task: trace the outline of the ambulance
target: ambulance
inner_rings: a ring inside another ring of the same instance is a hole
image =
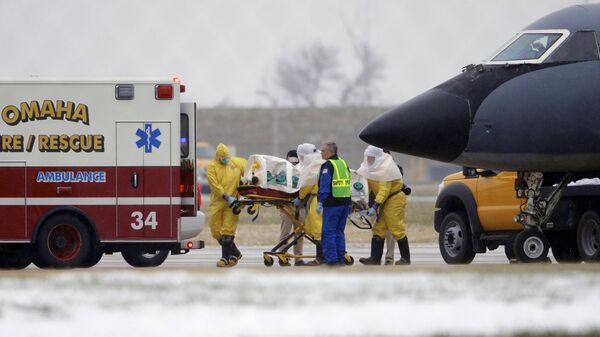
[[[204,228],[204,215],[199,209],[196,182],[195,103],[180,103],[180,96],[186,88],[175,78],[156,80],[117,80],[69,81],[57,80],[0,81],[0,268],[21,269],[32,263],[41,268],[69,268],[94,266],[104,254],[121,253],[126,261],[134,267],[159,266],[169,254],[180,254],[204,247],[202,241],[193,239]]]

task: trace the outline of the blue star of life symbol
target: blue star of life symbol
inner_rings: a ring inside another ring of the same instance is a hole
[[[138,148],[144,147],[145,153],[152,153],[153,147],[159,148],[162,142],[157,139],[161,135],[161,131],[158,128],[154,130],[152,128],[152,123],[148,123],[144,125],[144,130],[137,128],[136,135],[140,138],[136,143]]]

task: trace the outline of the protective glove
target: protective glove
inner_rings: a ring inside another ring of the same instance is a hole
[[[320,201],[317,205],[317,206],[316,210],[317,214],[321,214],[323,210],[323,206],[321,202]]]
[[[374,205],[370,208],[369,209],[367,213],[368,216],[375,216],[377,212],[377,207],[378,206]]]
[[[294,199],[293,200],[292,202],[295,207],[299,207],[301,205],[301,201],[298,197]]]
[[[232,197],[227,194],[223,194],[223,199],[225,199],[228,203],[230,207],[234,205],[237,201],[237,199]]]

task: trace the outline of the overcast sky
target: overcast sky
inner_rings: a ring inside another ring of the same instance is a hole
[[[343,74],[351,77],[357,69],[352,56],[347,27],[370,42],[374,50],[382,55],[386,63],[385,77],[380,83],[376,104],[392,105],[406,100],[460,72],[462,66],[484,60],[527,24],[546,14],[583,1],[553,0],[392,1],[374,0],[209,0],[164,1],[146,0],[129,1],[117,0],[24,0],[18,1],[0,0],[0,38],[3,54],[0,64],[0,77],[21,79],[35,75],[41,78],[160,77],[179,76],[188,87],[185,100],[195,100],[201,107],[221,104],[245,106],[267,104],[266,99],[255,94],[257,90],[268,90],[283,102],[284,98],[275,84],[273,77],[276,61],[315,41],[339,48]]]

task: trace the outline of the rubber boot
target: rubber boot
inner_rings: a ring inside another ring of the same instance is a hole
[[[319,266],[323,264],[324,262],[322,243],[320,240],[314,242],[316,247],[316,259],[305,264],[308,266]]]
[[[410,265],[411,263],[409,245],[408,239],[405,235],[404,239],[398,240],[398,245],[400,253],[401,258],[397,261],[396,261],[395,265]]]
[[[371,256],[367,258],[359,258],[359,262],[365,265],[380,265],[385,241],[384,239],[378,236],[373,236],[371,243]]]
[[[237,247],[234,240],[235,240],[235,237],[233,237],[232,240],[232,257],[235,257],[237,261],[241,260],[242,256],[242,254]]]
[[[216,266],[219,267],[227,267],[231,266],[230,263],[230,259],[232,255],[232,247],[233,237],[231,236],[223,236],[220,242],[222,249],[222,255],[221,259],[217,262]]]

